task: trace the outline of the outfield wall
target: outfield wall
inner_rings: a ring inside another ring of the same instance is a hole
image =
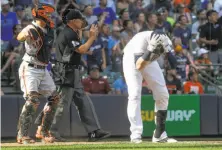
[[[173,136],[190,136],[213,135],[222,135],[222,98],[215,95],[171,95],[170,97],[168,115],[166,124],[168,135]],[[129,128],[129,123],[126,112],[127,106],[127,96],[96,95],[92,95],[91,98],[96,110],[101,125],[104,130],[108,130],[115,136],[129,136],[130,133]],[[10,96],[6,95],[1,97],[1,137],[16,137],[17,124],[18,120],[24,101],[21,95],[16,95]],[[86,136],[87,134],[84,129],[79,119],[78,114],[74,105],[72,104],[70,111],[63,118],[60,125],[60,131],[61,135],[67,137]],[[144,126],[143,137],[151,137],[155,126],[154,121],[154,112],[153,108],[154,102],[152,96],[148,95],[142,97],[142,109],[141,113]],[[38,112],[40,112],[43,107],[46,100],[43,98],[39,107]],[[34,136],[35,134],[36,126],[33,124],[30,135]]]

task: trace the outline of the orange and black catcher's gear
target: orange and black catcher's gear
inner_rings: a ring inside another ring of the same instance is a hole
[[[54,11],[55,13],[55,8],[51,5],[48,4],[38,3],[35,8],[34,6],[32,9],[32,15],[34,18],[35,19],[39,19],[43,21],[47,24],[48,27],[53,28],[54,28],[54,23],[52,19],[51,20],[51,15]]]

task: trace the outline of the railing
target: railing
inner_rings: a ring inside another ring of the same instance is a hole
[[[219,96],[222,96],[222,82],[213,77],[204,71],[200,70],[198,70],[199,74],[198,74],[200,79],[207,83],[208,84],[214,87],[216,90],[215,94]],[[222,69],[222,64],[214,64],[212,65],[202,64],[197,66],[206,66],[221,67]]]

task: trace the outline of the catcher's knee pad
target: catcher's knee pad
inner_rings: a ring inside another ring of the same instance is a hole
[[[57,105],[60,99],[60,95],[55,91],[54,91],[51,96],[48,97],[48,101],[49,105]]]
[[[54,118],[58,103],[60,98],[58,93],[56,92],[55,92],[51,95],[53,96],[48,97],[48,101],[44,108],[43,112],[44,112],[42,119],[42,132],[43,136],[47,136],[47,132],[48,132],[52,124],[52,122]]]
[[[31,126],[32,122],[32,120],[34,116],[39,105],[39,98],[38,100],[39,94],[36,92],[31,92],[26,99],[26,102],[23,107],[22,111],[20,115],[18,127],[19,128],[19,132],[21,135],[22,136],[27,136],[29,127]]]

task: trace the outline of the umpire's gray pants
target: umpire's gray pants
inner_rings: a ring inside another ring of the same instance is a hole
[[[75,102],[73,103],[75,104],[80,117],[82,123],[88,133],[89,133],[98,129],[100,129],[100,124],[99,124],[95,110],[90,98],[87,96],[83,90],[84,89],[76,89],[69,87],[59,87],[60,93],[61,98],[57,108],[55,116],[51,127],[51,131],[54,132],[58,132],[60,122],[63,115],[67,115],[68,112],[69,114],[71,102]]]
[[[57,108],[53,122],[51,127],[51,131],[55,133],[56,131],[58,134],[59,125],[62,117],[68,113],[70,112],[70,107],[72,101],[74,103],[76,107],[82,123],[88,133],[89,133],[98,129],[100,129],[100,125],[95,111],[94,106],[91,100],[88,95],[86,95],[83,89],[83,88],[79,74],[79,70],[75,70],[75,88],[70,87],[66,86],[58,86],[58,91],[60,95],[60,101],[57,107]]]

